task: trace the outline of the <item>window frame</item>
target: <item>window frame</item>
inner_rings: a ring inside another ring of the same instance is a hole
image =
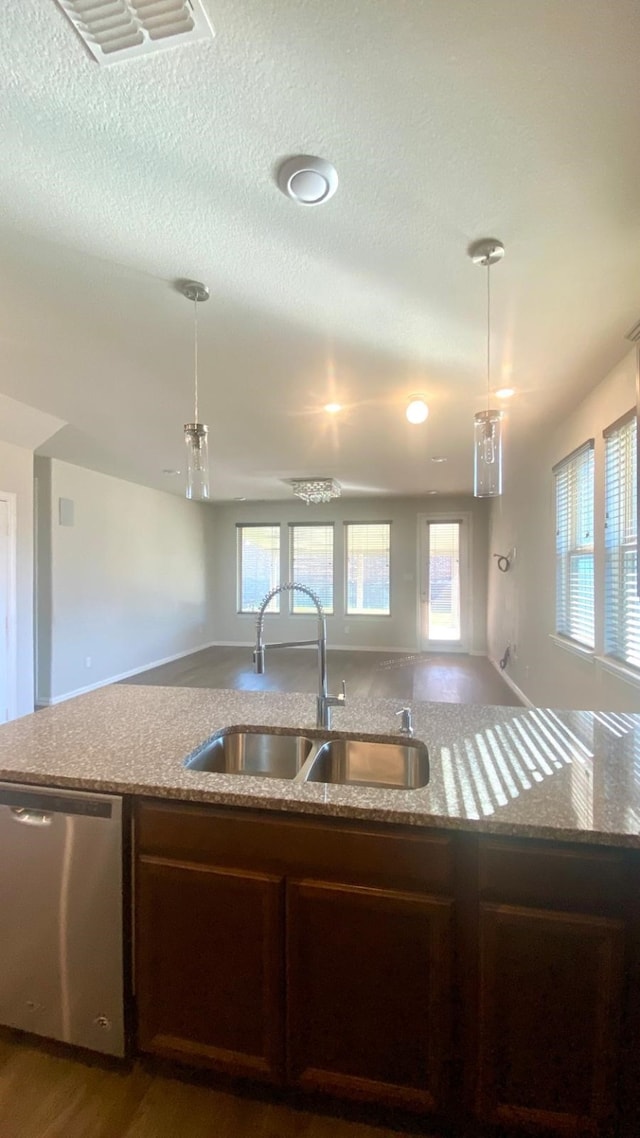
[[[240,616],[255,616],[260,607],[253,609],[242,608],[243,598],[243,572],[244,568],[243,547],[243,530],[265,529],[276,530],[278,534],[277,573],[278,580],[272,588],[281,585],[282,522],[236,522],[236,614]],[[265,611],[265,615],[279,615],[281,611],[280,599],[281,593],[274,597]]]
[[[552,467],[554,482],[555,560],[555,608],[554,635],[590,654],[595,653],[596,639],[596,584],[595,575],[596,553],[595,526],[595,438],[589,438]],[[573,574],[578,561],[590,557],[591,575],[591,586],[590,640],[576,634],[583,616],[580,603],[580,590],[572,587]],[[591,538],[588,543],[578,538],[577,529],[583,516],[585,505],[588,512],[586,537]],[[574,479],[574,487],[563,492],[567,503],[563,513],[560,508],[562,485],[561,479]],[[582,501],[582,472],[580,468],[583,462],[587,462],[587,485],[588,501]]]
[[[320,597],[324,614],[328,616],[336,615],[335,562],[335,522],[309,522],[293,521],[288,523],[289,539],[288,559],[290,580],[306,586],[314,591],[313,585],[304,580],[300,580],[294,565],[295,529],[325,529],[331,533],[331,607],[326,606],[321,596]],[[315,614],[315,610],[301,611],[296,611],[296,604],[299,600],[300,595],[296,590],[292,590],[289,599],[289,616],[307,618]]]
[[[345,617],[357,619],[387,619],[392,616],[392,520],[383,519],[374,521],[343,521],[344,570],[344,613]],[[388,578],[387,582],[388,596],[388,609],[384,612],[353,610],[349,609],[349,534],[350,528],[361,527],[386,526],[388,530]]]
[[[628,615],[625,604],[640,606],[637,589],[640,560],[640,543],[638,531],[638,421],[636,408],[632,408],[603,430],[604,450],[604,542],[603,633],[604,661],[610,661],[613,667],[628,670],[640,679],[640,633],[637,644],[632,645],[638,655],[637,661],[624,654]],[[618,461],[619,451],[613,456],[610,448],[629,428],[632,433],[634,428],[636,435],[629,448],[631,467],[616,500],[617,540],[611,544],[609,522],[613,528],[614,519],[609,517],[613,494],[609,485],[613,466],[618,484],[627,467]],[[619,514],[628,509],[629,515],[631,542],[621,539]],[[636,569],[627,580],[624,563],[629,552],[636,560]],[[616,578],[615,586],[611,578],[612,572]],[[633,463],[636,467],[634,478]]]

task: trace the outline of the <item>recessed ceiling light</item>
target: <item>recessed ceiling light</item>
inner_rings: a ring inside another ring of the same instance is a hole
[[[422,424],[427,418],[429,413],[429,409],[425,400],[420,396],[411,396],[405,412],[406,417],[409,422],[413,424]]]
[[[339,413],[342,409],[342,405],[336,402],[331,402],[324,405],[324,411],[330,414],[335,414]]]
[[[507,387],[499,389],[495,392],[497,398],[506,399],[511,398],[515,393],[515,389]]]
[[[336,191],[338,184],[338,176],[335,167],[322,158],[308,155],[300,155],[291,158],[282,163],[277,172],[277,184],[282,192],[298,204],[309,206],[318,205],[328,200]]]
[[[446,457],[438,456],[433,456],[430,460],[434,463],[444,463],[448,460],[447,459]]]

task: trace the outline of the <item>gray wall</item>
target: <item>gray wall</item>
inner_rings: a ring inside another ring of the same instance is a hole
[[[213,508],[209,524],[215,528],[215,537],[211,542],[213,571],[216,583],[214,629],[216,642],[226,644],[251,644],[254,638],[255,616],[237,614],[237,590],[236,523],[334,522],[335,526],[334,547],[335,573],[334,614],[327,617],[328,642],[331,647],[372,648],[387,650],[415,651],[418,646],[418,515],[469,512],[472,522],[471,575],[472,581],[471,612],[471,650],[480,654],[486,652],[487,504],[465,496],[445,498],[439,496],[422,498],[339,499],[322,506],[309,507],[296,500],[287,501],[221,504]],[[391,521],[391,616],[353,616],[344,614],[344,521]],[[314,635],[315,623],[311,618],[284,615],[269,617],[268,639],[303,638]],[[290,579],[286,548],[282,552],[282,581]]]
[[[40,565],[38,584],[38,702],[48,702],[155,663],[202,647],[213,640],[205,539],[206,506],[62,462],[39,458],[37,462]],[[61,497],[73,501],[74,525],[59,525],[58,503]]]
[[[505,477],[505,494],[492,508],[490,531],[490,552],[506,553],[515,545],[517,554],[511,570],[505,574],[499,572],[492,558],[489,573],[488,626],[489,655],[495,659],[501,656],[507,643],[515,645],[516,655],[507,673],[536,706],[640,711],[640,676],[635,683],[609,670],[605,661],[594,655],[577,654],[558,644],[553,637],[555,622],[555,508],[552,466],[591,436],[595,438],[596,646],[601,639],[602,623],[603,558],[596,553],[603,548],[604,522],[604,446],[601,431],[635,404],[635,352],[631,352],[574,411],[555,426],[540,426],[526,448],[520,448],[520,460],[516,464],[513,453]]]

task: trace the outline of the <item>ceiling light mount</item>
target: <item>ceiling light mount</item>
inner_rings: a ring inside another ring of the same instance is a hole
[[[468,249],[468,255],[474,264],[486,267],[491,266],[502,260],[505,254],[505,249],[503,243],[494,238],[485,238],[476,241],[471,244]]]
[[[308,505],[326,503],[335,498],[340,497],[341,493],[340,484],[332,478],[318,477],[320,478],[294,479],[289,480],[293,493]]]
[[[184,435],[187,452],[187,471],[186,498],[194,500],[204,501],[210,498],[209,481],[208,435],[208,426],[199,421],[198,394],[198,304],[207,301],[210,295],[207,286],[197,281],[184,279],[177,282],[177,290],[194,305],[194,412],[193,421],[184,424]]]
[[[334,166],[323,158],[309,155],[299,155],[285,160],[280,166],[277,172],[277,183],[282,193],[300,205],[311,206],[322,204],[334,195],[338,186],[338,175]]]
[[[409,423],[416,425],[425,422],[429,414],[429,408],[423,396],[419,394],[412,394],[409,398],[405,412],[405,416]]]

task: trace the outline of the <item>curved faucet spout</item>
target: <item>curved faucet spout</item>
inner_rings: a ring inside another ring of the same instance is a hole
[[[280,648],[316,644],[318,651],[318,679],[317,722],[318,726],[328,727],[330,722],[331,707],[345,702],[344,683],[342,695],[335,697],[329,696],[327,684],[326,629],[325,613],[319,596],[307,586],[296,582],[288,582],[275,587],[267,593],[260,605],[256,625],[256,642],[253,654],[253,659],[257,674],[263,674],[265,669],[265,647]],[[271,600],[280,593],[300,591],[312,600],[317,610],[318,626],[317,640],[287,641],[265,644],[263,637],[264,614]]]

